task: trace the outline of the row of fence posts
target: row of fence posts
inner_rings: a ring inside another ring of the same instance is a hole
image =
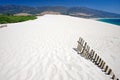
[[[101,57],[100,59],[100,56],[96,53],[95,52],[92,48],[90,51],[90,47],[87,45],[87,41],[86,43],[80,36],[78,43],[77,50],[78,54],[79,54],[87,59],[88,59],[94,63],[96,65],[104,72],[106,73],[104,74],[110,75],[112,80],[120,80],[117,78],[116,77],[111,68],[109,68],[109,66],[105,63],[104,59],[103,61]]]

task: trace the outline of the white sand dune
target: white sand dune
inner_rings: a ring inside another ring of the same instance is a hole
[[[72,49],[77,47],[77,41],[81,36],[101,57],[112,69],[118,78],[120,78],[120,27],[115,25],[110,24],[86,19],[72,17],[68,16],[60,15],[44,15],[46,16],[39,17],[36,20],[23,22],[21,23],[8,24],[8,27],[2,28],[0,30],[0,80],[110,80],[110,76],[105,75],[100,69],[91,62],[78,55],[76,51]]]

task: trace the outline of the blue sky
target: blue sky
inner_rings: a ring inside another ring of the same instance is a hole
[[[87,7],[100,10],[111,12],[115,13],[119,13],[120,15],[120,0],[0,0],[0,4],[3,4],[1,5],[6,4],[11,4],[22,5],[37,6],[69,6],[67,7],[78,6]]]

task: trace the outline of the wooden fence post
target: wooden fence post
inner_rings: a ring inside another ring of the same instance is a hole
[[[78,43],[77,50],[78,54],[80,54],[82,50],[82,45],[81,47],[79,40]]]
[[[85,40],[81,39],[81,45],[84,46],[84,41]]]
[[[119,80],[118,77],[117,80]]]
[[[105,64],[104,60],[103,63],[101,67],[101,69],[103,69],[105,65]]]
[[[88,58],[91,60],[91,56],[93,52],[93,49],[92,49],[89,54]]]
[[[83,49],[81,53],[84,55],[85,48],[87,44],[86,41],[83,47]]]
[[[105,73],[108,69],[108,66],[107,64],[104,70]]]
[[[100,57],[98,62],[96,62],[96,65],[98,65],[98,67],[101,61],[101,59]]]
[[[112,69],[109,69],[107,75],[110,75],[112,71]]]
[[[100,65],[97,66],[100,67],[100,69],[103,63],[103,59],[100,64]]]
[[[94,58],[95,51],[93,51],[91,57],[91,61],[93,61],[93,56]]]
[[[83,41],[82,40],[81,36],[79,39],[79,42]]]
[[[85,58],[88,59],[90,47],[87,45],[86,48]]]
[[[97,57],[97,56],[96,52],[95,55],[93,59],[93,63],[94,63]]]
[[[114,80],[115,79],[115,75],[113,73],[112,79]]]
[[[98,60],[99,60],[99,56],[97,56],[97,58],[95,62],[96,65]]]
[[[83,49],[84,40],[80,37],[79,40],[78,42],[77,40],[78,44],[77,49],[79,55],[82,51]]]
[[[90,48],[91,47],[87,46],[87,59],[88,59]]]
[[[84,48],[83,52],[82,52],[84,57],[86,58],[87,50],[87,43],[86,41],[83,47]]]

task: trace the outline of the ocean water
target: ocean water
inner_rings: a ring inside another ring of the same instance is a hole
[[[97,21],[100,21],[109,23],[113,24],[118,25],[120,26],[120,19],[100,19]]]

